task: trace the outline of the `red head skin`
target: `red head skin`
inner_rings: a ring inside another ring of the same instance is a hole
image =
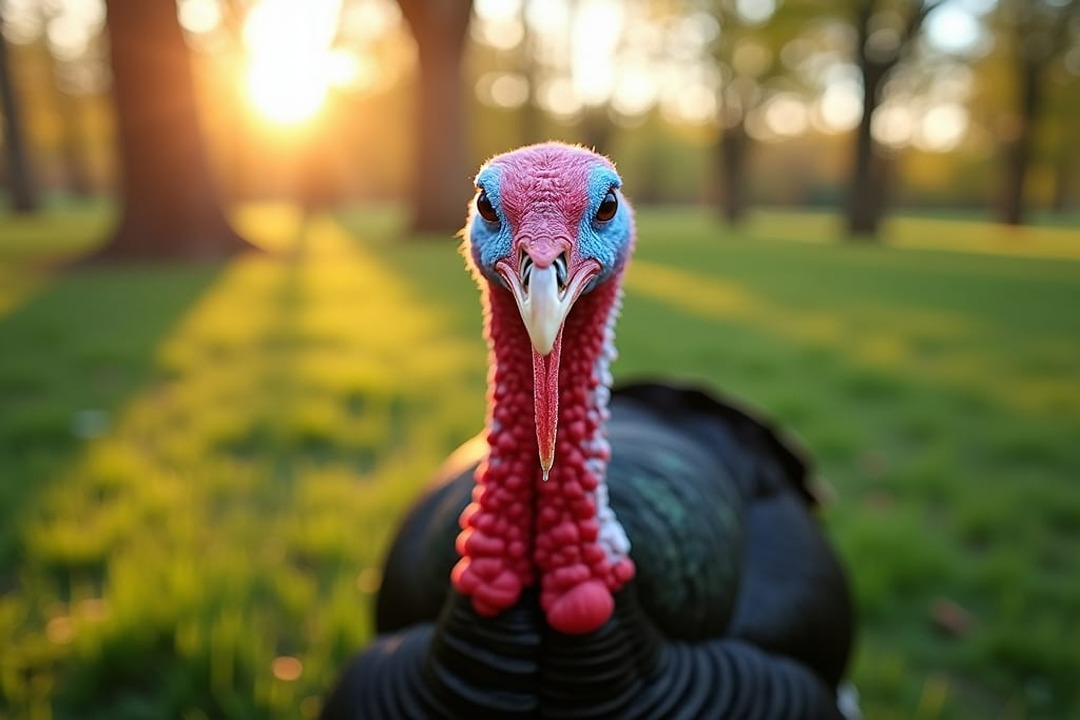
[[[511,289],[477,274],[484,299],[486,333],[491,355],[488,406],[488,456],[477,472],[472,502],[463,513],[457,546],[461,559],[451,575],[456,590],[470,597],[478,613],[490,616],[515,605],[523,588],[539,581],[541,605],[551,627],[566,634],[584,634],[598,629],[613,613],[613,593],[635,574],[626,538],[608,506],[604,474],[610,451],[602,431],[607,415],[608,361],[614,356],[611,327],[619,305],[621,270],[585,294],[582,289],[601,270],[598,262],[580,255],[576,233],[589,204],[587,189],[590,168],[606,160],[579,148],[549,144],[520,150],[491,161],[502,168],[499,202],[512,236],[512,251],[496,267]],[[569,309],[546,354],[536,349],[537,338],[524,321],[519,268],[522,251],[532,260],[534,281],[565,252],[569,278],[564,307]]]

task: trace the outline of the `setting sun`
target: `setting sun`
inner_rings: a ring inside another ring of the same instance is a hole
[[[344,66],[349,58],[330,49],[335,32],[340,2],[336,0],[315,0],[301,4],[285,0],[262,0],[251,12],[245,24],[244,39],[250,56],[245,88],[251,103],[268,120],[282,124],[300,123],[314,116],[323,106],[329,87],[340,80],[347,70]]]

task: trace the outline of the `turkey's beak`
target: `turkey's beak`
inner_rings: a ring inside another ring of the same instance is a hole
[[[545,481],[553,464],[557,431],[559,391],[558,385],[563,325],[573,305],[588,283],[600,270],[599,264],[592,260],[579,262],[571,269],[565,252],[542,266],[528,253],[522,253],[518,268],[499,267],[513,293],[533,348],[534,409],[541,468]]]

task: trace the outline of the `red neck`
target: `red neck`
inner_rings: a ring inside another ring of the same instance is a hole
[[[462,515],[458,549],[462,557],[452,576],[457,590],[472,597],[476,611],[489,616],[515,604],[522,588],[540,580],[541,603],[552,627],[576,635],[596,629],[612,614],[612,593],[634,574],[625,537],[608,507],[604,477],[609,451],[602,427],[607,415],[607,361],[612,353],[609,328],[619,297],[619,278],[612,279],[580,297],[564,325],[558,388],[559,414],[554,465],[546,482],[541,479],[533,402],[532,349],[513,297],[499,286],[486,289],[486,330],[493,362],[489,378],[488,459],[477,471],[474,499]]]

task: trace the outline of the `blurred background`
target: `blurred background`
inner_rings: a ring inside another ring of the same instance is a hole
[[[0,718],[185,718],[310,717],[346,657],[370,638],[369,608],[388,532],[443,457],[482,425],[486,360],[476,291],[455,249],[477,165],[493,154],[545,138],[583,143],[613,157],[638,212],[639,252],[629,275],[616,378],[655,373],[706,382],[778,419],[804,447],[833,496],[824,518],[851,570],[863,624],[852,672],[869,718],[1080,718],[1080,554],[1080,261],[1080,2],[1069,0],[0,0],[0,151]]]
[[[638,202],[721,203],[729,219],[753,205],[841,208],[852,184],[877,186],[870,206],[954,210],[1009,223],[1077,210],[1078,178],[1079,59],[1073,5],[1066,0],[853,0],[842,4],[800,0],[469,2],[439,5],[351,0],[312,3],[178,0],[176,11],[192,70],[200,126],[219,186],[229,202],[295,197],[302,187],[334,204],[410,199],[418,172],[445,174],[461,196],[477,163],[508,147],[555,137],[584,143],[615,156]],[[19,205],[62,198],[108,197],[118,184],[117,127],[104,2],[5,0],[7,127],[8,157],[7,186]],[[162,46],[177,39],[148,19],[113,29],[114,43],[153,42]],[[421,108],[439,113],[426,128],[460,153],[425,153],[414,126]],[[460,199],[454,196],[451,224],[459,222]],[[153,103],[144,93],[130,102]]]

